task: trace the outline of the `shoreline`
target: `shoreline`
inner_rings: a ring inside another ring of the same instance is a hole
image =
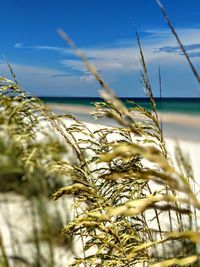
[[[195,141],[200,142],[200,116],[191,115],[179,113],[158,113],[159,118],[162,123],[164,136],[167,138],[178,140]],[[113,120],[108,118],[100,118],[97,120],[90,114],[96,110],[93,107],[89,107],[80,105],[76,105],[54,104],[47,104],[55,113],[60,114],[67,113],[72,114],[79,120],[87,123],[98,124],[108,126],[112,126],[116,127],[120,125]],[[141,121],[145,118],[139,114],[135,118]]]
[[[187,114],[171,112],[158,112],[158,115],[161,121],[162,120],[164,122],[176,123],[183,125],[196,127],[200,128],[200,116],[198,115]],[[91,115],[91,113],[95,111],[95,108],[93,107],[89,107],[81,105],[77,105],[59,104],[47,104],[50,108],[56,111],[56,110],[64,112],[76,113],[80,114],[79,113],[90,115]],[[138,113],[138,119],[142,119],[142,115],[141,117]]]

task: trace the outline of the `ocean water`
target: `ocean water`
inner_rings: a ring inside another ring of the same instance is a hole
[[[157,110],[160,112],[175,113],[181,113],[191,115],[200,115],[200,98],[198,97],[196,98],[155,98]],[[64,104],[89,106],[93,106],[95,101],[96,102],[102,102],[102,98],[70,97],[41,97],[42,100],[47,103]],[[132,105],[133,106],[129,101],[133,101],[144,107],[149,110],[150,108],[149,99],[147,98],[121,98],[121,99],[129,109]]]

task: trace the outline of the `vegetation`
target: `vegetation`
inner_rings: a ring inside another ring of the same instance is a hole
[[[60,30],[60,34],[71,46],[100,84],[102,88],[100,94],[105,102],[96,104],[95,118],[106,116],[118,122],[119,127],[103,127],[94,130],[70,115],[56,115],[50,110],[38,99],[28,95],[21,89],[11,68],[14,83],[1,76],[0,99],[0,146],[1,168],[0,177],[1,187],[3,192],[12,190],[26,198],[32,225],[29,237],[25,244],[33,242],[34,254],[32,258],[21,256],[20,251],[19,240],[15,240],[13,228],[8,217],[7,221],[12,243],[12,256],[8,254],[2,237],[0,241],[2,266],[11,266],[11,258],[19,261],[22,266],[59,266],[55,256],[55,251],[58,246],[64,246],[73,251],[71,240],[72,235],[80,238],[83,253],[76,256],[71,266],[107,266],[111,267],[120,266],[200,266],[199,253],[200,234],[198,222],[200,206],[200,202],[195,190],[195,181],[193,177],[191,167],[178,146],[176,152],[177,170],[173,165],[167,151],[161,125],[158,116],[149,76],[138,34],[136,34],[139,49],[141,65],[141,82],[146,94],[149,98],[151,108],[150,112],[134,102],[129,110],[117,97],[101,77],[95,68],[64,32]],[[62,201],[64,195],[70,196],[61,204],[65,207],[73,200],[73,218],[69,221],[68,214],[64,221],[58,205],[52,210],[49,197],[54,191],[53,200]],[[63,231],[65,239],[61,238],[58,233],[64,222],[66,225]],[[137,121],[138,113],[143,115],[143,121]],[[71,122],[69,126],[64,122],[67,117]],[[47,245],[47,253],[42,252]]]
[[[151,111],[146,110],[135,102],[130,110],[126,108],[102,79],[96,70],[77,49],[75,45],[64,32],[60,31],[61,35],[74,49],[83,60],[91,73],[96,77],[103,89],[100,94],[106,103],[96,103],[96,111],[94,115],[98,117],[105,116],[113,118],[122,126],[118,128],[105,128],[92,132],[82,125],[77,125],[72,131],[84,133],[84,137],[76,140],[80,150],[80,167],[69,165],[65,162],[56,164],[57,170],[61,169],[71,173],[72,181],[70,185],[62,188],[54,194],[54,199],[58,199],[65,194],[73,196],[75,200],[76,216],[64,229],[64,233],[71,233],[83,237],[83,257],[76,259],[72,266],[135,266],[140,263],[146,266],[176,266],[192,264],[198,266],[199,262],[198,255],[199,232],[197,222],[198,211],[200,207],[200,203],[193,189],[195,182],[190,168],[179,148],[177,152],[178,171],[173,167],[166,148],[161,126],[158,117],[147,68],[139,39],[137,35],[141,63],[142,67],[141,76],[142,85],[150,101]],[[142,122],[136,121],[137,111],[145,117]]]
[[[0,158],[1,162],[0,175],[0,190],[2,194],[1,203],[1,215],[9,232],[7,236],[6,229],[1,230],[2,239],[1,244],[2,252],[2,256],[0,260],[0,266],[16,266],[18,261],[19,266],[55,266],[55,248],[59,246],[61,251],[73,251],[71,236],[65,236],[61,235],[61,228],[68,222],[69,218],[68,213],[66,213],[66,201],[62,201],[58,203],[52,203],[51,198],[52,193],[64,185],[64,180],[62,175],[53,175],[49,170],[49,164],[53,161],[58,161],[66,157],[69,151],[61,138],[56,138],[54,127],[54,114],[50,112],[44,104],[38,99],[26,94],[20,87],[16,80],[12,82],[3,77],[0,77],[0,106],[1,110],[0,117]],[[16,201],[18,203],[17,210],[20,206],[20,212],[24,218],[17,218],[17,223],[12,207]],[[7,251],[8,241],[8,235],[11,240],[11,251]],[[25,225],[17,225],[22,222]],[[25,234],[20,234],[22,230]]]

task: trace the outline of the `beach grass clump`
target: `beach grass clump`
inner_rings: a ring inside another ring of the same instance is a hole
[[[37,99],[27,95],[20,88],[16,83],[10,82],[1,76],[2,85],[0,88],[0,105],[1,109],[0,120],[0,153],[1,163],[0,178],[3,192],[12,190],[30,196],[36,194],[40,188],[48,185],[48,192],[50,196],[58,187],[62,185],[61,179],[57,177],[50,177],[47,166],[50,161],[61,159],[64,154],[66,154],[66,146],[64,145],[57,139],[51,135],[52,131],[45,118],[44,111],[42,110],[43,104]]]
[[[141,79],[143,88],[150,101],[151,110],[148,111],[136,103],[133,103],[133,108],[127,109],[101,77],[95,68],[79,50],[76,46],[64,32],[60,31],[61,36],[71,45],[75,52],[83,61],[88,69],[94,76],[102,87],[100,94],[106,103],[96,103],[96,111],[94,115],[98,117],[106,116],[116,121],[121,127],[101,128],[92,132],[82,125],[74,128],[74,135],[80,131],[84,132],[84,138],[75,139],[81,153],[80,161],[84,156],[84,161],[80,162],[81,168],[63,163],[57,165],[57,171],[60,168],[70,174],[71,184],[58,190],[54,195],[55,200],[64,195],[70,195],[74,197],[75,203],[75,211],[74,220],[64,228],[64,233],[70,233],[81,238],[83,249],[83,257],[76,258],[72,266],[142,266],[179,266],[199,266],[199,249],[200,235],[198,221],[200,202],[194,190],[195,181],[191,174],[191,169],[181,151],[177,149],[176,157],[178,168],[174,167],[167,151],[160,121],[159,121],[152,89],[140,41],[137,34],[141,65]],[[136,120],[138,112],[143,115],[144,120],[140,121]]]
[[[63,142],[62,138],[55,135],[56,130],[52,125],[56,119],[56,115],[49,111],[47,107],[38,99],[28,94],[21,89],[10,66],[9,65],[14,80],[12,81],[0,76],[0,168],[0,183],[1,201],[0,199],[2,221],[4,227],[1,232],[1,249],[0,266],[46,266],[53,267],[61,264],[56,253],[59,248],[63,255],[73,250],[72,245],[72,241],[70,235],[65,236],[61,234],[61,229],[69,220],[66,201],[62,200],[58,203],[54,203],[50,200],[51,194],[64,185],[63,175],[54,174],[49,169],[49,164],[53,161],[60,161],[68,155],[69,151],[68,146]],[[12,208],[14,204],[17,208]]]

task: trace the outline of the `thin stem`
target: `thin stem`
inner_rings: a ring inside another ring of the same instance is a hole
[[[160,9],[164,16],[168,24],[168,25],[176,39],[180,47],[180,48],[182,51],[187,60],[192,71],[198,82],[199,84],[200,82],[200,77],[196,69],[191,61],[189,56],[181,41],[172,24],[170,20],[164,7],[160,1],[161,0],[156,0],[158,5],[160,8]]]

